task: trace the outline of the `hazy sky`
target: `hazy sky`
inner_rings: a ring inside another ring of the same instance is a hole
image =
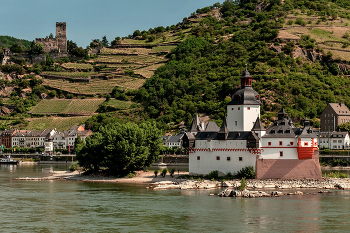
[[[115,0],[13,0],[0,0],[0,13],[1,17],[0,26],[0,35],[9,35],[20,39],[35,40],[35,38],[43,38],[47,36],[51,33],[55,36],[55,22],[67,22],[67,36],[68,40],[72,40],[84,48],[90,43],[92,39],[101,39],[105,34],[109,42],[118,36],[122,37],[131,34],[137,29],[141,31],[160,26],[170,26],[179,22],[197,9],[214,4],[217,0]]]

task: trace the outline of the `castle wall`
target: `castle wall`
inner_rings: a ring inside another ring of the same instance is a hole
[[[52,51],[57,50],[59,49],[58,45],[58,41],[57,38],[36,38],[36,43],[40,43],[43,44],[45,54],[46,53],[48,53]]]
[[[256,164],[256,179],[295,179],[302,178],[317,179],[321,179],[322,175],[320,166],[319,161],[319,152],[315,151],[312,159],[299,160],[297,159],[259,159],[257,155]]]
[[[243,168],[247,166],[255,167],[256,159],[255,155],[246,150],[246,140],[225,140],[227,141],[213,140],[208,142],[207,140],[196,140],[196,151],[189,154],[189,174],[200,174],[204,175],[208,174],[212,171],[217,170],[219,171],[221,175],[227,174],[229,172],[233,173],[237,172]],[[215,149],[242,149],[242,151],[224,151],[226,150],[215,151]]]

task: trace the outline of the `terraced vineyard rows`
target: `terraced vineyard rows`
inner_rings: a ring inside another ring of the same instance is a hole
[[[30,113],[37,114],[43,114],[60,113],[64,111],[68,106],[72,100],[61,99],[59,100],[44,100],[40,101],[36,107],[31,110]]]
[[[63,112],[63,113],[72,114],[90,114],[96,112],[96,109],[97,111],[99,105],[103,103],[106,100],[104,99],[75,99],[71,101],[71,102]]]
[[[89,116],[81,116],[77,117],[54,117],[46,118],[48,117],[42,118],[32,118],[26,119],[29,121],[29,125],[27,127],[28,129],[37,130],[52,129],[56,128],[57,131],[62,131],[70,129],[72,126],[81,124],[81,123],[89,118]]]
[[[45,76],[45,74],[50,75],[55,75],[65,77],[89,77],[91,75],[95,75],[99,73],[95,72],[58,72],[52,71],[48,71],[43,73]]]
[[[37,114],[56,114],[60,113],[73,114],[90,115],[94,113],[98,109],[99,105],[103,103],[105,99],[77,99],[65,100],[57,99],[54,99],[50,100],[43,100],[34,108],[30,111],[30,113]]]
[[[106,80],[100,79],[92,79],[90,83],[85,82],[83,83],[71,83],[65,80],[48,80],[44,79],[43,84],[50,87],[55,88],[76,94],[106,94],[111,92],[115,86],[119,86],[124,87],[128,89],[136,89],[142,86],[146,79],[140,79],[128,77],[124,76],[126,77],[114,78]]]
[[[133,103],[133,102],[128,101],[124,101],[113,99],[112,99],[107,102],[107,105],[114,107],[118,109],[126,109],[130,107]]]

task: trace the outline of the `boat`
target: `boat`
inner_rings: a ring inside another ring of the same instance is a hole
[[[10,156],[7,158],[3,158],[0,160],[0,164],[13,164],[17,165],[19,162],[19,160],[13,160]]]

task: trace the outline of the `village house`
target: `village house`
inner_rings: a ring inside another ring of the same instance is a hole
[[[320,117],[321,129],[321,133],[330,133],[334,131],[336,131],[336,129],[340,124],[345,123],[350,121],[350,112],[346,105],[342,103],[329,103],[321,114]]]
[[[57,132],[56,129],[46,129],[42,131],[24,130],[17,130],[13,129],[4,131],[0,133],[0,140],[1,144],[6,148],[16,147],[23,148],[35,148],[40,147],[45,148],[45,151],[51,152],[55,149],[70,149],[74,148],[74,143],[76,139],[79,135],[84,142],[87,137],[93,133],[91,130],[85,130],[84,125],[78,126],[73,126],[70,130],[61,132]]]
[[[222,175],[237,172],[246,167],[251,166],[255,169],[256,177],[260,179],[281,178],[289,179],[294,178],[321,178],[321,171],[318,159],[318,140],[317,136],[310,125],[310,121],[306,118],[303,127],[296,127],[283,109],[278,114],[278,120],[273,123],[268,129],[264,128],[260,120],[260,107],[261,103],[259,95],[252,87],[252,77],[246,69],[241,78],[241,89],[234,93],[232,97],[232,101],[227,105],[227,117],[224,118],[222,126],[218,129],[214,127],[207,130],[202,127],[197,117],[193,120],[189,134],[185,134],[183,139],[184,145],[188,146],[189,152],[189,170],[190,174],[200,174],[204,175],[216,170]]]
[[[350,140],[349,133],[347,132],[343,132],[333,131],[331,134],[325,133],[320,134],[320,141],[319,146],[320,148],[339,149],[348,149],[348,148],[350,144]]]

